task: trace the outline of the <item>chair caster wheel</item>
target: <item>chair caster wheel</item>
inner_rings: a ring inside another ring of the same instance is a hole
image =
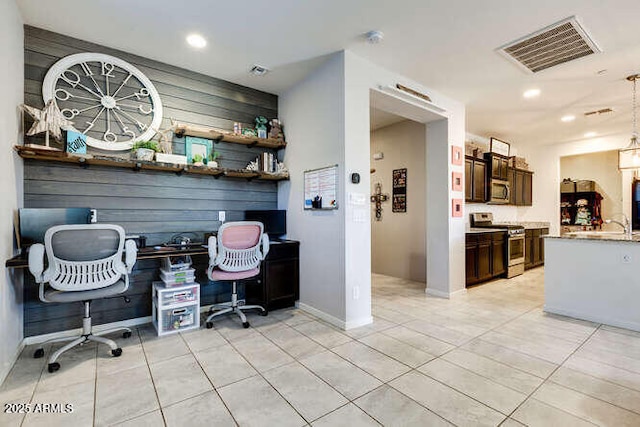
[[[262,316],[266,316],[268,315],[268,311],[266,310],[263,311],[259,314]]]
[[[60,364],[56,362],[48,364],[48,372],[51,373],[52,373],[59,370],[60,368]]]
[[[44,349],[42,348],[38,348],[34,353],[33,357],[36,358],[42,358],[44,355]]]
[[[245,328],[249,328],[250,325],[249,322],[243,322],[242,326]]]
[[[120,348],[116,348],[116,349],[111,351],[111,352],[114,357],[118,357],[121,356],[122,352],[122,349]]]
[[[213,323],[211,322],[206,322],[206,328],[209,329],[213,328]]]
[[[125,331],[123,334],[123,338],[130,338],[132,336],[132,332],[130,331]]]

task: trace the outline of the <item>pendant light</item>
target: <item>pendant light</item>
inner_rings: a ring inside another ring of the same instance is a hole
[[[627,80],[632,81],[633,83],[632,113],[633,127],[630,144],[625,148],[619,150],[619,159],[618,166],[620,170],[636,169],[640,169],[640,144],[638,143],[637,120],[637,116],[636,112],[637,108],[636,95],[636,83],[640,78],[640,74],[627,76]]]

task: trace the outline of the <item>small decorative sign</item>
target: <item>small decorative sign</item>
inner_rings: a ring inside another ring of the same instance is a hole
[[[490,152],[493,153],[499,154],[508,157],[510,153],[510,144],[507,142],[502,141],[496,138],[491,137],[490,140]]]
[[[452,217],[462,217],[462,199],[452,199]]]
[[[67,131],[66,138],[66,146],[65,151],[69,153],[80,154],[87,154],[87,136],[81,133],[74,131]]]
[[[210,158],[212,151],[213,144],[212,140],[204,138],[194,137],[188,136],[185,138],[186,148],[187,163],[201,162],[206,163]]]
[[[451,148],[452,152],[451,159],[451,164],[454,165],[462,165],[462,148],[458,146],[452,146]]]
[[[407,169],[405,168],[393,170],[392,175],[392,212],[406,212],[406,198],[407,176]]]
[[[458,172],[452,172],[452,191],[462,191],[463,187],[462,180],[462,173]]]

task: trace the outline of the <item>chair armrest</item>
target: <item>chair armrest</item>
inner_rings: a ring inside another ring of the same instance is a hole
[[[127,273],[131,273],[136,261],[137,255],[137,248],[136,243],[132,240],[125,240],[125,262],[127,270]]]
[[[44,245],[37,243],[39,244],[34,244],[29,248],[28,261],[28,265],[30,273],[34,276],[37,283],[43,283],[44,281],[43,275],[44,267],[44,254],[45,250]]]
[[[215,265],[215,260],[217,256],[217,240],[216,236],[209,236],[207,245],[208,245],[209,262],[209,266],[211,267]]]
[[[270,248],[270,243],[269,238],[267,233],[263,233],[262,238],[262,257],[263,261],[266,258]]]

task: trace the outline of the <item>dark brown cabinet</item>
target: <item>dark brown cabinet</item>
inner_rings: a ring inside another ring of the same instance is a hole
[[[487,199],[486,195],[487,173],[487,162],[482,159],[467,156],[465,159],[465,202],[471,202],[484,203]]]
[[[466,236],[465,256],[466,270],[466,285],[470,285],[489,280],[495,277],[503,275],[506,271],[506,232],[489,232],[487,233],[468,233]]]
[[[548,234],[549,230],[548,228],[541,228],[539,229],[529,229],[525,230],[525,269],[528,269],[540,266],[544,264],[544,235]]]
[[[532,172],[519,169],[510,168],[508,172],[508,181],[510,185],[510,192],[511,190],[509,205],[525,206],[532,206],[532,192],[533,174]]]
[[[485,158],[489,165],[489,176],[495,179],[508,180],[508,175],[509,157],[504,156],[494,153],[485,153]]]
[[[269,253],[261,265],[261,272],[257,279],[260,283],[255,286],[247,286],[246,291],[247,304],[259,304],[269,311],[275,309],[294,306],[299,297],[299,241],[282,241],[280,242],[271,242]]]

